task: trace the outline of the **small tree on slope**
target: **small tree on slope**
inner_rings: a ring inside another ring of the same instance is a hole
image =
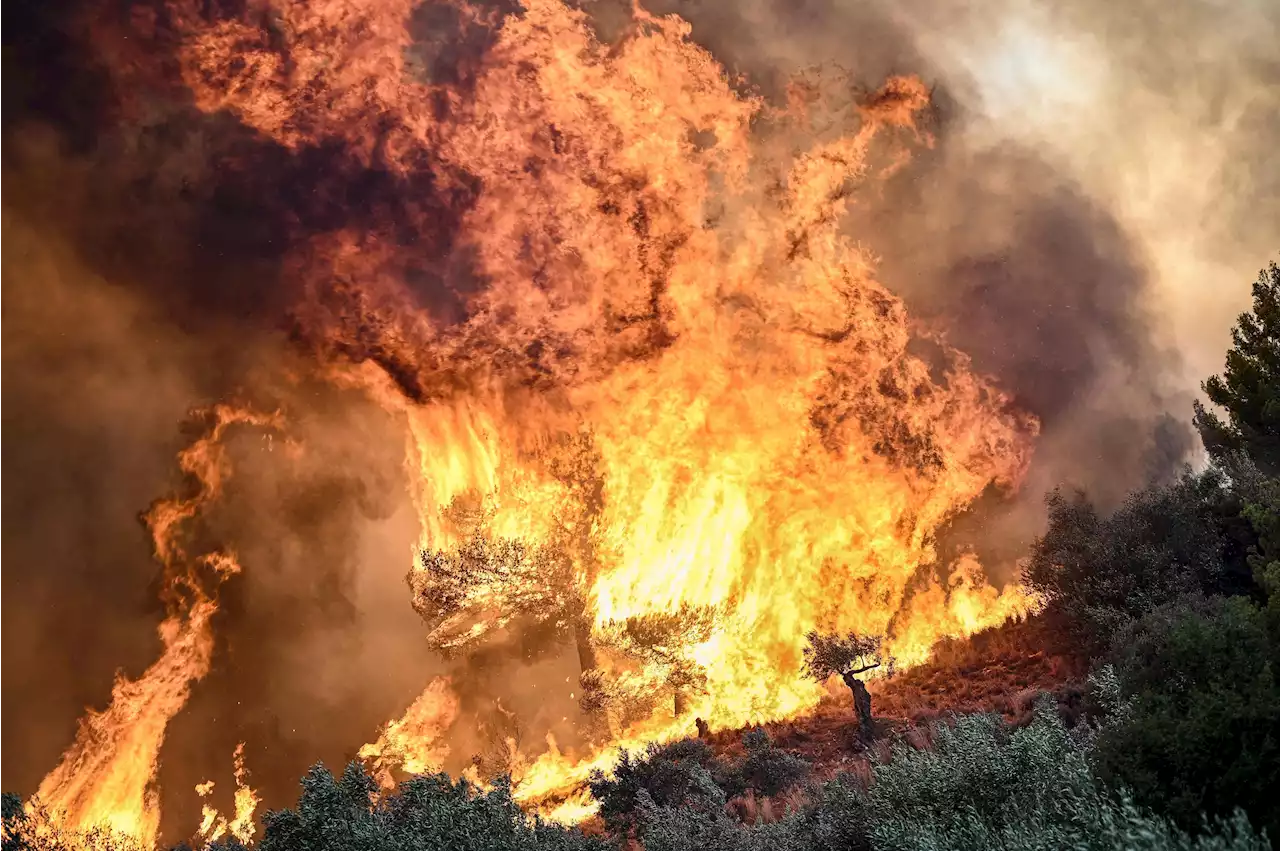
[[[804,674],[821,683],[833,675],[839,675],[852,692],[861,732],[866,738],[874,734],[870,693],[858,675],[880,667],[885,661],[881,636],[861,636],[854,633],[842,634],[822,634],[812,630],[808,635],[808,645],[804,651]]]

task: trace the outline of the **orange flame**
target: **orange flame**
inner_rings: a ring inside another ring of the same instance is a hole
[[[213,648],[212,616],[217,612],[217,587],[241,569],[232,554],[218,551],[193,558],[186,553],[182,525],[196,517],[201,509],[220,495],[227,470],[222,442],[226,429],[235,424],[279,426],[279,419],[221,404],[201,413],[208,423],[205,433],[179,454],[179,465],[193,487],[190,495],[158,500],[143,517],[152,535],[155,556],[164,568],[163,596],[169,613],[159,628],[163,654],[136,681],[117,676],[109,706],[101,712],[90,710],[82,720],[75,741],[63,756],[60,764],[43,779],[34,798],[63,829],[76,833],[104,827],[149,848],[156,842],[161,814],[154,782],[157,760],[168,723],[186,703],[192,684],[208,674]]]
[[[583,13],[558,0],[526,0],[506,18],[464,2],[441,2],[460,31],[481,33],[488,49],[436,79],[408,27],[417,0],[255,2],[241,18],[204,22],[193,3],[177,1],[173,25],[189,27],[178,65],[199,109],[226,110],[287,148],[344,142],[351,160],[371,166],[458,203],[460,223],[449,257],[433,258],[405,248],[404,233],[430,234],[438,207],[410,196],[367,233],[339,232],[298,247],[293,267],[310,294],[297,319],[323,352],[357,363],[342,379],[363,379],[375,363],[389,380],[374,390],[406,417],[423,551],[445,554],[503,552],[505,563],[457,594],[432,635],[442,646],[462,647],[506,628],[515,608],[555,611],[600,644],[596,671],[632,698],[668,693],[677,666],[695,669],[699,685],[672,708],[609,715],[609,739],[580,754],[551,749],[521,768],[516,795],[527,804],[562,798],[560,815],[585,812],[575,789],[622,746],[685,734],[695,713],[716,728],[793,715],[815,705],[822,689],[799,678],[804,635],[813,628],[881,634],[901,666],[924,660],[935,640],[995,624],[1029,604],[1018,589],[995,590],[971,557],[939,567],[932,539],[938,529],[992,483],[1014,488],[1026,471],[1036,427],[941,340],[922,340],[896,298],[873,278],[873,256],[842,229],[842,217],[879,153],[900,169],[928,96],[920,80],[896,77],[868,98],[794,87],[787,111],[738,90],[677,16],[657,17],[636,7],[631,33],[612,47],[597,42]],[[450,691],[433,686],[364,753],[412,769],[438,760],[440,735],[456,711]],[[638,661],[607,650],[602,639],[621,622],[686,611],[714,612],[712,630],[676,655]],[[454,287],[460,318],[444,319],[423,307],[407,280],[424,262]],[[434,618],[433,577],[419,564],[409,583]],[[913,346],[937,350],[928,363]]]
[[[433,680],[400,719],[388,723],[376,742],[364,745],[358,754],[361,759],[369,760],[384,787],[394,786],[391,771],[396,768],[416,775],[439,771],[450,749],[440,740],[458,715],[459,702],[451,690],[449,678],[440,677]]]
[[[248,773],[244,763],[244,743],[240,743],[234,751],[233,758],[236,789],[234,797],[234,813],[230,821],[209,804],[202,805],[202,821],[198,831],[198,837],[206,846],[229,834],[242,843],[249,844],[257,830],[253,818],[261,799],[257,792],[247,785]],[[213,781],[207,781],[196,786],[196,793],[204,799],[212,793],[215,785]]]

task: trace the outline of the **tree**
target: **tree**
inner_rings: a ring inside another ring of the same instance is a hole
[[[518,621],[525,627],[550,627],[549,633],[556,637],[581,630],[585,605],[572,561],[554,545],[528,544],[520,540],[491,537],[480,527],[457,549],[422,552],[418,569],[409,576],[415,610],[433,627],[428,639],[437,650],[452,655],[491,638],[494,633]]]
[[[1099,776],[1112,787],[1130,790],[1138,804],[1162,813],[1189,830],[1200,827],[1201,814],[1226,817],[1239,806],[1272,836],[1280,836],[1280,809],[1275,806],[1274,790],[1280,786],[1280,637],[1269,628],[1266,615],[1245,597],[1206,597],[1194,595],[1156,609],[1117,635],[1110,659],[1118,679],[1120,708],[1098,734],[1094,764]]]
[[[1063,617],[1084,654],[1105,651],[1113,635],[1132,619],[1193,591],[1216,592],[1228,585],[1223,563],[1223,540],[1218,520],[1223,502],[1230,500],[1221,471],[1212,469],[1200,474],[1185,473],[1178,481],[1134,492],[1111,516],[1101,516],[1081,492],[1069,496],[1056,490],[1047,497],[1049,524],[1044,536],[1037,540],[1023,574],[1024,582],[1046,600],[1053,610]]]
[[[852,692],[856,712],[858,716],[860,733],[866,738],[874,734],[870,694],[863,682],[856,677],[861,674],[880,667],[885,662],[881,636],[861,636],[854,633],[825,635],[812,630],[808,635],[808,644],[804,651],[804,674],[821,683],[837,673]]]
[[[545,473],[564,487],[565,499],[559,504],[552,533],[542,540],[519,540],[496,535],[489,528],[496,509],[488,497],[472,492],[458,496],[441,514],[462,542],[459,546],[422,551],[418,568],[408,576],[415,608],[432,628],[429,639],[434,648],[447,655],[468,653],[508,631],[516,631],[525,654],[570,640],[574,641],[585,688],[597,666],[587,597],[598,569],[593,531],[604,503],[599,454],[589,432],[561,435],[535,454]]]
[[[1226,421],[1197,402],[1195,408],[1195,424],[1210,455],[1220,460],[1236,452],[1244,452],[1263,470],[1273,475],[1280,472],[1280,267],[1272,261],[1253,284],[1253,311],[1241,314],[1232,332],[1233,346],[1228,352],[1222,376],[1213,376],[1202,385],[1208,400],[1225,411]]]
[[[689,692],[704,689],[706,680],[705,670],[691,656],[691,647],[710,639],[719,613],[714,607],[699,607],[684,605],[672,612],[655,612],[605,624],[600,631],[599,643],[641,660],[661,671],[666,686],[672,693],[674,714],[678,717],[685,713]]]

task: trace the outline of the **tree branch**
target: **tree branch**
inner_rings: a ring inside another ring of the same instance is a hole
[[[853,676],[880,667],[882,663],[879,661],[875,662],[875,663],[842,673],[842,676]]]

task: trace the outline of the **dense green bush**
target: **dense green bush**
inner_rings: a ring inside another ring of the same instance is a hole
[[[264,818],[264,836],[255,847],[260,851],[409,851],[413,849],[450,849],[454,851],[580,851],[607,847],[577,831],[529,820],[511,798],[509,784],[499,782],[491,791],[481,792],[464,780],[453,781],[447,775],[420,776],[401,785],[397,793],[373,801],[374,782],[358,763],[352,763],[337,780],[322,765],[312,769],[304,778],[297,808],[270,812]]]
[[[661,807],[678,807],[688,805],[705,796],[714,786],[716,795],[723,796],[723,791],[713,783],[702,782],[711,769],[719,770],[719,766],[710,748],[700,739],[688,739],[663,745],[651,744],[642,754],[621,751],[611,774],[594,771],[590,783],[590,790],[600,805],[599,814],[610,829],[623,832],[634,824],[642,793]]]
[[[1048,497],[1049,523],[1046,533],[1036,542],[1023,576],[1027,584],[1045,598],[1053,610],[1062,615],[1086,653],[1104,651],[1112,637],[1131,620],[1162,604],[1194,591],[1212,592],[1225,590],[1224,546],[1219,519],[1231,498],[1222,473],[1213,468],[1200,474],[1187,473],[1174,483],[1137,491],[1113,514],[1103,517],[1083,495],[1055,492]]]
[[[740,774],[743,780],[743,790],[725,790],[737,794],[751,789],[767,796],[776,795],[801,783],[810,774],[811,766],[806,761],[775,747],[767,731],[762,728],[747,732],[742,738],[747,754],[740,767]]]
[[[1202,813],[1225,815],[1238,805],[1273,837],[1280,835],[1280,685],[1280,644],[1269,627],[1265,613],[1247,599],[1192,597],[1158,608],[1120,633],[1111,658],[1118,682],[1121,707],[1099,733],[1095,755],[1096,771],[1106,783],[1131,790],[1137,802],[1167,815],[1188,829],[1196,827]]]
[[[1069,848],[1111,850],[1261,851],[1269,846],[1241,816],[1208,827],[1204,835],[1194,836],[1168,820],[1143,810],[1123,795],[1111,795],[1095,781],[1089,767],[1091,740],[1087,730],[1067,731],[1059,719],[1051,699],[1039,702],[1031,725],[1012,730],[995,717],[967,716],[933,727],[934,748],[920,752],[904,744],[894,748],[890,761],[874,768],[872,784],[865,790],[855,779],[841,778],[824,785],[813,804],[772,824],[747,826],[727,816],[710,793],[699,806],[661,807],[643,791],[639,794],[639,832],[647,851],[837,851],[841,849],[873,851],[1046,851]]]
[[[767,796],[773,796],[802,782],[810,773],[811,767],[806,761],[775,747],[765,729],[755,729],[742,736],[746,755],[742,760],[728,762],[716,759],[708,745],[700,739],[689,739],[662,745],[650,745],[641,755],[623,751],[610,774],[598,771],[593,774],[590,786],[593,795],[600,802],[600,814],[610,828],[621,833],[635,825],[643,799],[649,806],[665,810],[686,807],[705,809],[709,800],[717,800],[722,808],[725,800],[751,791]]]

